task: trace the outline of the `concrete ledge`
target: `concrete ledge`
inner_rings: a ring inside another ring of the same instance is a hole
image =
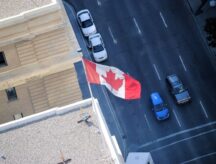
[[[6,123],[0,125],[0,133],[13,129],[24,126],[25,125],[44,119],[58,115],[61,115],[66,113],[71,112],[79,108],[85,107],[91,105],[92,103],[92,99],[90,98],[85,100],[84,100],[62,107],[58,108],[58,107],[47,110],[42,112],[25,117],[18,120],[16,120]]]
[[[34,9],[23,12],[18,15],[13,16],[5,18],[0,20],[0,28],[4,28],[16,24],[22,23],[26,21],[37,17],[40,16],[56,11],[61,9],[61,7],[59,3],[58,4],[56,0],[52,0],[54,1],[52,3],[41,7],[35,8]]]
[[[3,124],[0,125],[0,133],[24,126],[50,117],[62,115],[67,113],[70,112],[76,111],[83,107],[87,107],[91,105],[92,105],[93,109],[97,116],[100,127],[100,131],[101,130],[108,147],[109,147],[110,153],[115,163],[116,164],[123,164],[124,160],[121,153],[117,142],[113,136],[114,140],[112,138],[109,130],[103,115],[102,113],[98,102],[97,99],[91,98],[77,102],[76,103],[67,105],[63,107],[58,107],[42,112],[13,121]]]
[[[107,125],[104,117],[100,108],[99,103],[97,99],[94,99],[93,102],[93,108],[96,113],[97,114],[100,127],[101,131],[102,129],[102,135],[103,133],[106,142],[109,148],[111,155],[112,159],[114,160],[115,164],[123,164],[124,162],[124,160],[121,153],[119,148],[117,142],[113,142],[112,138],[116,138],[115,137],[111,137],[111,135],[109,129]]]
[[[0,125],[0,133],[5,132],[3,131],[8,131],[8,130],[20,127],[28,124],[42,119],[46,119],[47,118],[55,115],[56,113],[56,108],[55,108],[39,113],[25,117],[18,120],[16,120],[9,122]]]
[[[92,99],[90,98],[85,100],[83,100],[72,104],[66,105],[68,106],[61,107],[56,109],[56,115],[60,115],[65,114],[74,110],[75,109],[79,108],[86,107],[92,104]]]

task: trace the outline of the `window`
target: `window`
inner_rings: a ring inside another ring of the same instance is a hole
[[[15,88],[14,87],[12,88],[6,89],[7,96],[9,101],[17,100],[17,96]]]
[[[0,52],[0,67],[5,66],[7,66],[7,62],[6,61],[4,52]]]

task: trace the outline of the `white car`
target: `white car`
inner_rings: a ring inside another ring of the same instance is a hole
[[[80,26],[85,37],[87,37],[91,35],[91,34],[95,34],[97,31],[91,15],[88,9],[86,9],[79,11],[77,14],[77,16],[78,22]]]
[[[94,58],[96,62],[101,62],[107,59],[108,58],[106,49],[105,48],[101,35],[98,33],[94,34],[89,36],[89,47],[91,48],[93,55]]]

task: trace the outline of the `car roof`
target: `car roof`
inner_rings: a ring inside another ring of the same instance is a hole
[[[174,75],[169,75],[168,78],[171,83],[176,83],[174,82],[180,81],[177,75],[173,74]]]
[[[102,44],[101,41],[101,35],[99,34],[94,34],[90,36],[89,39],[91,42],[92,46],[93,46],[97,45]]]
[[[86,9],[84,10],[82,10],[77,13],[77,16],[81,19],[79,20],[84,21],[90,19],[91,19],[89,15],[90,15],[90,12]]]
[[[158,92],[155,92],[151,94],[151,98],[153,105],[157,105],[163,103],[163,102]]]

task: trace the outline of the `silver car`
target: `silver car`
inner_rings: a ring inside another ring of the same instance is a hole
[[[108,58],[106,49],[103,42],[101,35],[98,33],[94,34],[89,36],[89,48],[91,48],[93,55],[94,58],[96,62],[101,62],[107,59]]]
[[[88,9],[86,9],[79,11],[77,14],[77,19],[83,33],[85,37],[87,37],[91,35],[91,34],[95,34],[97,31],[92,17]]]

